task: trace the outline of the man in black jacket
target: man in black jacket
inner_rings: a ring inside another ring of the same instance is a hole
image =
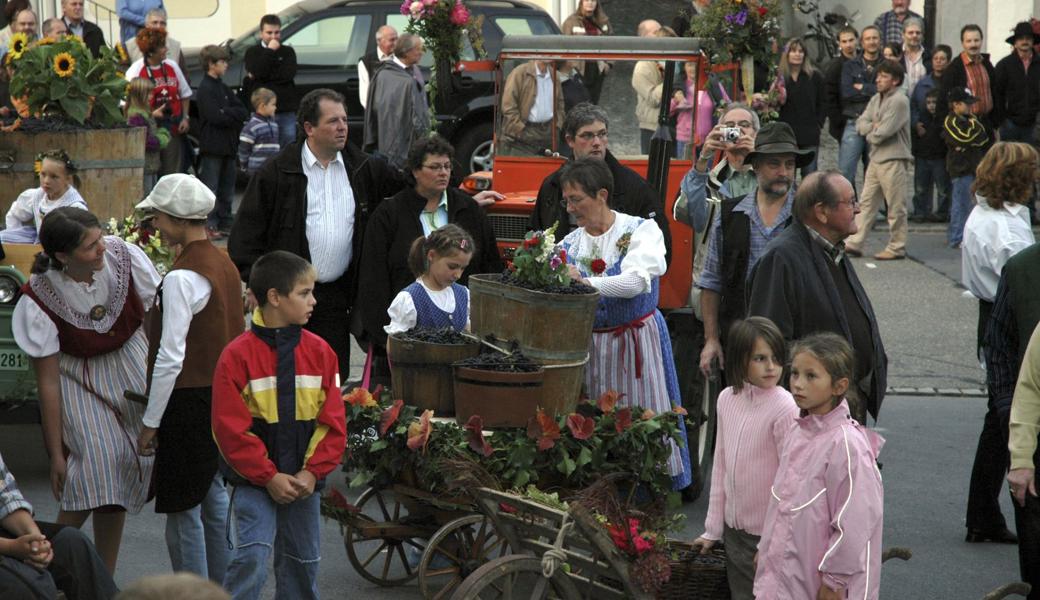
[[[79,36],[96,59],[100,54],[100,48],[106,44],[103,33],[97,25],[84,19],[84,0],[61,0],[62,17],[69,34]]]
[[[872,306],[843,248],[845,239],[856,231],[855,215],[859,210],[852,186],[838,171],[815,172],[803,180],[794,200],[794,222],[770,244],[754,268],[748,304],[748,315],[767,317],[775,323],[789,342],[819,331],[833,332],[846,338],[854,349],[856,359],[855,380],[850,385],[847,396],[853,417],[865,426],[867,413],[877,418],[887,385],[887,360]]]
[[[837,37],[840,52],[824,67],[824,75],[826,106],[828,122],[828,133],[840,144],[845,127],[846,119],[842,112],[843,106],[841,91],[841,76],[844,63],[857,57],[858,32],[854,27],[848,25],[839,30]]]
[[[995,75],[989,54],[981,52],[983,37],[981,28],[976,24],[967,24],[961,30],[962,52],[951,59],[949,67],[944,71],[941,83],[944,93],[948,95],[955,89],[969,89],[972,96],[979,100],[972,106],[971,110],[991,132],[999,123],[991,118],[1000,114],[992,114],[995,109],[993,100],[992,85]],[[942,119],[949,113],[949,103],[945,101],[939,104],[939,114]],[[969,78],[968,73],[970,67],[977,76]]]
[[[260,40],[258,44],[249,48],[245,54],[244,63],[247,74],[243,86],[243,94],[251,94],[256,87],[264,87],[275,92],[278,102],[275,118],[279,128],[279,142],[282,148],[296,140],[296,112],[300,103],[294,82],[297,71],[297,58],[293,47],[281,45],[281,21],[277,15],[267,14],[262,17],[260,23]]]
[[[1033,144],[1035,139],[1033,131],[1037,113],[1040,108],[1040,62],[1036,58],[1033,44],[1040,43],[1040,35],[1034,34],[1031,25],[1027,22],[1021,22],[1016,25],[1013,35],[1005,40],[1013,46],[1013,52],[999,61],[994,68],[992,87],[994,107],[994,114],[1003,120],[994,122],[1000,129],[1000,141],[1015,141]]]
[[[658,196],[642,177],[632,170],[620,164],[608,149],[608,135],[609,119],[605,109],[590,103],[579,103],[568,112],[563,125],[565,140],[572,150],[574,159],[593,158],[605,161],[613,176],[614,190],[609,201],[610,207],[618,212],[655,220],[663,233],[666,250],[666,261],[670,264],[671,239],[667,217]],[[556,236],[559,240],[574,228],[563,201],[563,195],[558,170],[544,180],[539,190],[535,206],[528,223],[529,230],[543,230],[558,222]]]
[[[368,217],[382,199],[398,192],[403,185],[398,175],[380,159],[366,155],[347,143],[347,119],[343,96],[333,90],[321,88],[310,92],[300,101],[300,126],[307,137],[289,145],[263,165],[250,181],[233,224],[228,246],[229,254],[247,282],[251,266],[261,255],[274,250],[287,250],[314,263],[318,276],[314,291],[317,304],[306,327],[326,340],[338,355],[341,375],[345,379],[349,372],[349,317],[357,291],[357,273],[364,232]]]

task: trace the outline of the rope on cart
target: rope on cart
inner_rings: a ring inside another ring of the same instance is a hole
[[[566,552],[562,549],[564,540],[573,526],[572,522],[569,515],[565,514],[562,519],[561,526],[553,547],[545,552],[541,559],[542,574],[545,579],[550,579],[554,576],[556,569],[565,563],[567,558]]]

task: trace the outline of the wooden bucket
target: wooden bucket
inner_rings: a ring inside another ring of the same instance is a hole
[[[549,294],[499,283],[497,275],[474,275],[469,278],[471,323],[474,333],[482,338],[490,334],[503,343],[517,339],[523,354],[546,368],[540,405],[548,414],[557,415],[573,412],[580,398],[591,342],[593,325],[599,294]]]
[[[18,195],[24,190],[39,187],[39,181],[34,172],[35,156],[40,152],[59,148],[65,150],[78,169],[80,184],[77,188],[91,210],[103,223],[112,218],[122,220],[143,197],[143,179],[145,160],[145,128],[122,128],[111,129],[84,129],[71,131],[39,132],[32,133],[17,131],[0,135],[0,189],[5,191],[0,197],[0,214],[5,214]]]
[[[454,385],[456,421],[463,426],[473,414],[482,416],[484,428],[513,427],[526,427],[530,419],[534,417],[544,393],[544,377],[547,372],[542,369],[530,372],[508,372],[479,369],[456,365]]]
[[[465,344],[436,344],[414,341],[403,341],[391,335],[388,341],[388,355],[391,367],[391,389],[393,396],[421,409],[432,409],[437,417],[449,417],[455,415],[452,363],[478,355],[481,346],[477,341]]]

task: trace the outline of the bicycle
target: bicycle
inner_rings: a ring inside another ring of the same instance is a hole
[[[854,12],[850,17],[834,12],[828,12],[821,17],[818,0],[798,0],[795,5],[802,14],[811,15],[813,20],[807,25],[808,32],[803,37],[806,51],[813,62],[821,68],[831,59],[837,56],[839,51],[837,44],[837,32],[849,25],[857,18],[859,11]]]

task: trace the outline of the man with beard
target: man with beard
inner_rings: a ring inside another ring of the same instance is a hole
[[[798,148],[794,132],[787,123],[773,122],[762,126],[755,139],[754,151],[747,155],[746,162],[751,163],[758,185],[744,196],[725,198],[712,226],[704,270],[696,283],[701,290],[701,307],[704,325],[705,343],[700,359],[700,368],[706,375],[710,373],[714,359],[723,367],[723,340],[730,323],[746,316],[746,289],[750,273],[769,242],[778,236],[789,224],[794,193],[795,167],[801,168],[812,162],[815,152],[810,149],[802,150]]]
[[[604,161],[612,175],[614,188],[609,201],[610,208],[622,213],[655,220],[663,233],[666,250],[666,262],[670,262],[671,239],[667,218],[657,194],[636,172],[620,164],[608,149],[608,137],[609,119],[605,109],[590,103],[579,103],[568,112],[563,123],[564,139],[574,153],[574,160],[590,158]],[[528,222],[529,229],[540,230],[548,228],[557,221],[556,238],[561,239],[574,228],[571,219],[567,212],[559,179],[559,169],[543,181],[538,194],[535,207]]]
[[[858,204],[851,184],[838,171],[815,172],[802,181],[794,201],[795,221],[771,243],[758,262],[751,276],[747,315],[768,317],[776,324],[788,342],[799,339],[812,332],[832,332],[847,339],[855,352],[855,376],[846,394],[852,417],[865,426],[868,411],[876,420],[887,385],[887,360],[872,305],[843,249],[845,238],[857,231]]]
[[[904,75],[903,68],[896,61],[883,61],[877,68],[875,84],[877,91],[856,121],[857,132],[869,142],[870,161],[865,174],[860,213],[857,218],[858,232],[848,238],[845,250],[851,256],[862,256],[862,250],[870,225],[883,204],[888,206],[889,240],[884,250],[874,255],[875,260],[893,260],[905,258],[907,230],[906,196],[910,186],[909,171],[912,158],[910,143],[910,113],[909,100],[900,88]]]

